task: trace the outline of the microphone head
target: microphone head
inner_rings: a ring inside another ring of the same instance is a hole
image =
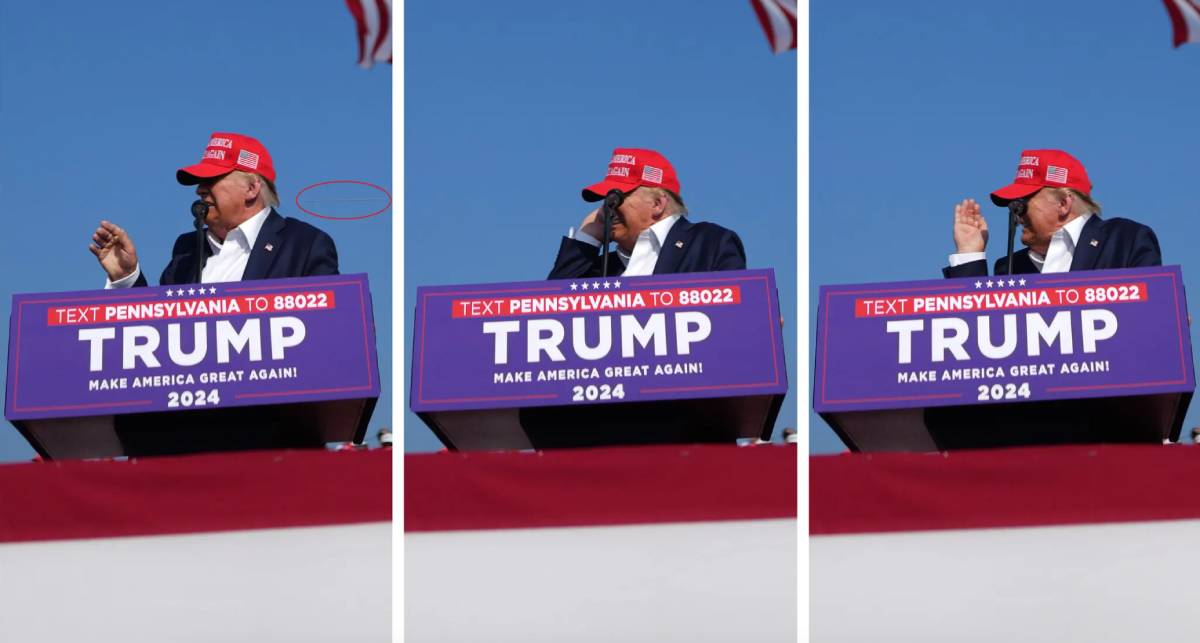
[[[609,190],[605,197],[605,207],[614,209],[620,206],[623,202],[625,195],[620,189],[613,189]]]
[[[1015,220],[1019,220],[1026,212],[1028,200],[1023,198],[1010,201],[1007,205],[1010,212],[1010,216]]]
[[[206,216],[210,206],[205,202],[201,200],[196,200],[191,205],[191,213],[194,218],[203,220]]]

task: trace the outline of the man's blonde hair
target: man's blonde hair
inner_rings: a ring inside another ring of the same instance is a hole
[[[252,181],[257,180],[261,183],[261,189],[264,203],[271,207],[279,207],[279,201],[275,187],[271,181],[260,175],[236,170],[231,173],[249,185]]]
[[[686,215],[687,211],[681,197],[672,191],[664,188],[657,188],[644,186],[640,186],[637,190],[643,190],[650,194],[667,198],[669,204],[666,212],[667,216],[677,214]]]
[[[1073,211],[1076,215],[1091,214],[1101,214],[1101,207],[1100,203],[1089,196],[1077,190],[1070,188],[1063,187],[1061,188],[1043,188],[1048,190],[1052,190],[1060,201],[1068,194],[1072,195],[1074,199]]]

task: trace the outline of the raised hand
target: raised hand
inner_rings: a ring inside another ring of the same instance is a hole
[[[984,252],[988,238],[988,230],[986,221],[981,213],[979,204],[973,199],[967,198],[955,206],[954,215],[953,236],[957,253]]]
[[[107,221],[101,221],[92,238],[92,243],[89,247],[89,251],[96,257],[101,266],[105,271],[110,281],[114,281],[132,274],[138,264],[138,259],[133,241],[123,229],[116,225]]]
[[[603,221],[602,208],[597,208],[587,214],[580,224],[579,230],[591,236],[596,239],[603,239]]]

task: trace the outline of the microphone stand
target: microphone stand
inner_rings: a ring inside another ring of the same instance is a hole
[[[1013,273],[1013,253],[1016,224],[1024,213],[1027,204],[1025,199],[1016,199],[1008,203],[1009,215],[1007,245],[1007,271],[1010,277]]]
[[[194,219],[193,223],[196,231],[195,256],[196,256],[195,279],[195,283],[200,284],[202,280],[202,274],[203,266],[205,262],[203,224],[210,206],[202,200],[195,200],[191,206],[191,212]]]
[[[615,217],[618,207],[623,203],[624,195],[620,190],[614,188],[609,191],[605,198],[603,208],[603,218],[604,222],[603,233],[603,237],[601,249],[602,253],[602,277],[607,277],[609,250],[609,245],[612,240],[612,222]]]

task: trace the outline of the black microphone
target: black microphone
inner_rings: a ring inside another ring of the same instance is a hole
[[[607,277],[609,248],[609,245],[612,239],[612,231],[611,229],[613,220],[616,216],[617,210],[623,202],[625,195],[621,190],[613,188],[609,190],[605,197],[603,208],[604,233],[601,247],[602,253],[602,277]]]
[[[204,222],[210,207],[208,203],[198,199],[191,204],[191,213],[194,218],[194,225],[196,232],[195,255],[196,259],[194,277],[196,284],[202,283],[202,272],[206,257],[204,251],[204,245],[205,241],[202,229]]]
[[[1010,277],[1013,273],[1013,250],[1016,225],[1026,212],[1027,204],[1027,199],[1022,198],[1009,201],[1007,205],[1009,210],[1007,257],[1007,270]]]
[[[610,213],[614,213],[616,210],[623,202],[625,195],[621,190],[613,188],[605,195],[604,206]]]
[[[192,216],[201,222],[205,219],[210,206],[205,202],[201,200],[196,200],[191,205],[191,212]]]

